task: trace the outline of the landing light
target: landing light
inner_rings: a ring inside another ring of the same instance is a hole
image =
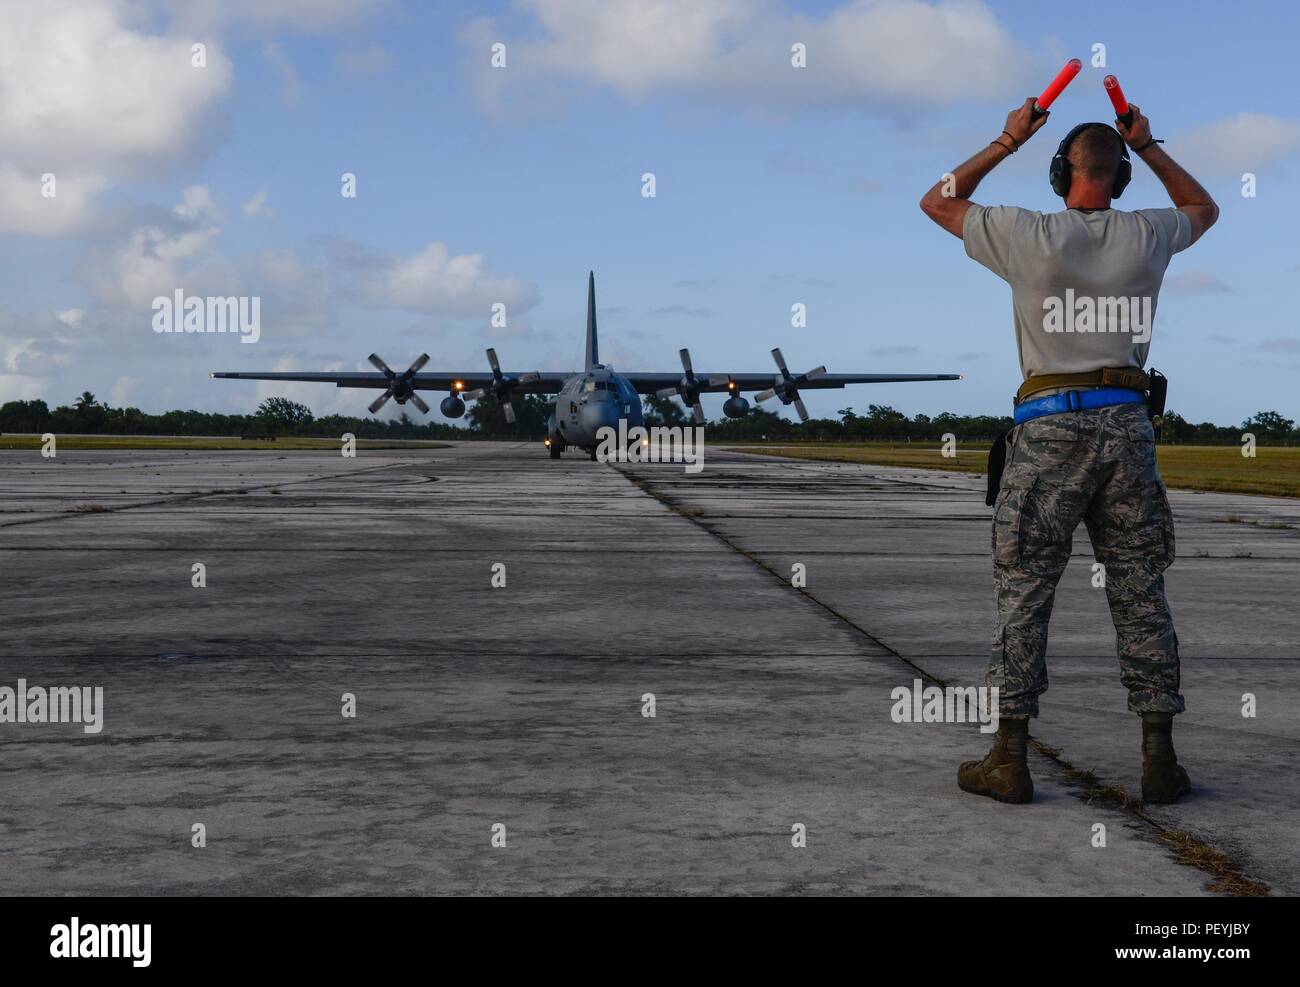
[[[455,381],[453,384],[453,390],[459,391],[463,390],[465,386],[463,381]]]
[[[547,448],[551,446],[551,441],[549,437],[548,437],[544,440],[544,444]]]
[[[641,443],[643,447],[644,446],[648,447],[650,443],[648,439],[643,439]]]

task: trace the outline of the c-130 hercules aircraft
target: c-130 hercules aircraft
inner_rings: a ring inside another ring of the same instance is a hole
[[[751,407],[740,391],[759,391],[754,400],[761,402],[776,396],[786,406],[793,404],[801,422],[809,417],[800,395],[801,390],[841,388],[849,384],[950,380],[961,379],[959,374],[828,374],[824,365],[802,374],[790,374],[779,348],[772,350],[779,374],[747,373],[696,374],[686,348],[679,350],[684,373],[679,377],[675,372],[621,373],[599,362],[595,300],[594,272],[589,272],[585,370],[580,372],[506,374],[501,371],[494,348],[486,349],[490,372],[423,372],[429,356],[423,353],[402,375],[392,371],[376,353],[368,358],[379,372],[213,372],[214,378],[333,383],[339,387],[384,389],[382,394],[368,406],[373,415],[391,398],[402,406],[409,401],[426,414],[431,410],[417,391],[448,390],[439,407],[444,417],[459,418],[465,413],[465,400],[495,399],[503,408],[508,422],[516,421],[512,400],[514,393],[556,394],[545,443],[552,459],[559,459],[562,451],[570,447],[581,449],[595,459],[602,428],[618,429],[622,419],[627,430],[644,425],[640,395],[679,396],[692,410],[697,425],[706,421],[699,396],[706,393],[727,393],[722,412],[731,419],[744,417]]]

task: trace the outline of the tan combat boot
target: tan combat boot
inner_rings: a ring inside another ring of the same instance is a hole
[[[1033,785],[1027,763],[1028,719],[1001,718],[990,753],[982,760],[965,762],[958,768],[958,786],[966,792],[990,797],[1001,802],[1012,803],[1029,803],[1033,796]]]
[[[1172,741],[1172,713],[1144,712],[1141,714],[1143,739],[1142,750],[1142,793],[1144,801],[1150,803],[1174,803],[1180,796],[1190,793],[1191,785],[1188,774],[1178,763]]]

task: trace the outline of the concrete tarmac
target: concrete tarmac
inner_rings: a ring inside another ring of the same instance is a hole
[[[782,460],[713,452],[698,476],[677,465],[599,465],[573,455],[552,463],[539,445],[466,443],[440,450],[360,451],[355,460],[318,452],[59,452],[0,452],[0,685],[103,687],[103,731],[66,723],[0,723],[0,865],[6,894],[406,894],[741,893],[1195,895],[1211,893],[1212,874],[1179,863],[1159,835],[1184,831],[1281,895],[1299,891],[1295,589],[1300,585],[1300,501],[1172,492],[1181,555],[1168,580],[1183,650],[1187,710],[1175,737],[1196,789],[1184,804],[1136,813],[1098,797],[1102,784],[1138,791],[1138,718],[1126,712],[1103,590],[1092,588],[1085,532],[1058,593],[1049,664],[1053,683],[1033,732],[1059,756],[1033,755],[1036,802],[1010,807],[959,792],[955,765],[988,747],[974,724],[893,722],[891,691],[926,674],[959,685],[980,685],[993,622],[988,517],[978,476]],[[1062,762],[1095,772],[1095,783],[1072,778]],[[789,585],[794,563],[806,567],[806,590]],[[1240,715],[1245,694],[1256,696],[1257,716]],[[192,586],[194,563],[206,567],[206,587]]]

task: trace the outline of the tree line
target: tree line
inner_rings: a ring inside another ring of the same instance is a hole
[[[0,432],[74,434],[192,436],[265,436],[337,437],[348,431],[360,438],[399,439],[498,439],[541,440],[544,436],[552,405],[539,395],[521,395],[515,398],[516,423],[507,423],[502,407],[490,400],[469,404],[463,426],[431,418],[421,422],[413,419],[404,411],[395,419],[333,415],[316,418],[308,406],[282,397],[265,398],[251,416],[177,410],[152,415],[135,408],[113,408],[86,390],[71,404],[49,408],[44,400],[10,401],[0,405]],[[964,442],[986,441],[1012,426],[1011,416],[937,414],[908,416],[888,406],[871,404],[862,415],[850,407],[839,409],[836,417],[793,422],[756,404],[745,418],[711,420],[707,424],[711,441],[940,441],[949,433]],[[1274,444],[1300,444],[1300,432],[1295,422],[1274,411],[1259,412],[1237,426],[1219,426],[1209,422],[1194,424],[1173,411],[1166,413],[1162,442],[1170,444],[1240,444],[1244,432],[1253,433],[1258,441]],[[673,398],[645,397],[644,415],[648,425],[693,425],[687,409]]]

